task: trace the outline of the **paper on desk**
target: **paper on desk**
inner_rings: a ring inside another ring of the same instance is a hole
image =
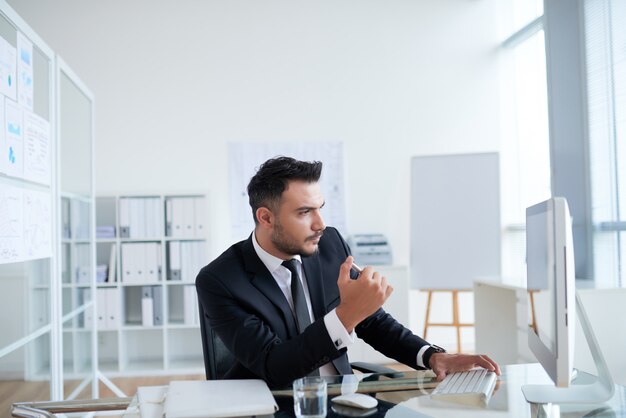
[[[278,407],[265,381],[254,379],[248,380],[171,381],[165,402],[164,413],[164,418],[194,418],[235,417],[272,414],[277,411]]]

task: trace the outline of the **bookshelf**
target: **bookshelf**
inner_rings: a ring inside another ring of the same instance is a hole
[[[104,196],[96,198],[96,259],[97,281],[96,286],[99,369],[110,376],[149,375],[180,373],[202,373],[204,367],[195,288],[195,278],[200,268],[208,263],[206,196],[201,194],[183,195],[136,195]]]

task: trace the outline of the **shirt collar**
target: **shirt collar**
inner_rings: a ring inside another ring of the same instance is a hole
[[[256,253],[260,259],[269,271],[273,273],[280,267],[281,267],[284,260],[274,256],[263,249],[258,242],[256,238],[256,234],[257,233],[253,232],[252,237],[252,242]],[[295,255],[291,258],[297,259],[301,264],[302,260],[300,255]]]

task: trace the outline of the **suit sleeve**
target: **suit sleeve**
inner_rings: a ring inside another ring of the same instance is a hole
[[[417,364],[417,355],[420,349],[425,345],[430,345],[427,341],[413,334],[411,331],[401,324],[381,308],[380,309],[360,323],[355,330],[358,336],[375,349],[385,355],[411,367],[418,369],[424,369]],[[338,233],[339,237],[347,254],[351,254],[349,246]]]

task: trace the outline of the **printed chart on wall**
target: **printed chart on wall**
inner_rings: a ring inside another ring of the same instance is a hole
[[[233,143],[229,144],[231,191],[231,218],[233,239],[239,240],[247,238],[254,228],[254,224],[248,200],[247,189],[248,182],[262,163],[268,159],[281,155],[288,156],[305,161],[323,161],[323,167],[320,185],[326,202],[322,212],[326,224],[335,227],[345,236],[346,232],[345,197],[343,147],[342,142],[325,142],[283,143]]]
[[[49,190],[52,168],[52,149],[50,123],[34,112],[34,98],[33,45],[26,36],[18,32],[15,47],[0,36],[0,264],[50,257],[52,253],[52,196]],[[26,187],[20,187],[21,180],[27,180]]]
[[[49,193],[31,190],[22,190],[16,187],[0,184],[0,264],[50,257],[52,253],[51,197]]]

